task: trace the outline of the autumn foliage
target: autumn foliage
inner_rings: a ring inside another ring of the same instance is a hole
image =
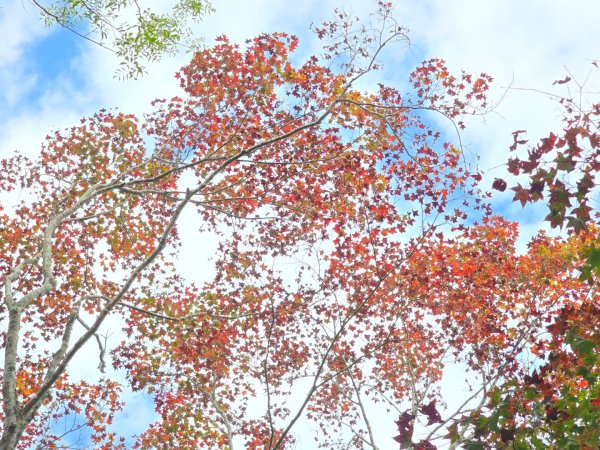
[[[567,95],[552,94],[564,113],[562,120],[563,129],[551,131],[537,143],[530,144],[526,138],[526,130],[515,130],[510,151],[514,152],[507,164],[508,172],[518,180],[513,188],[515,199],[524,207],[530,203],[541,202],[547,207],[548,213],[545,219],[554,228],[564,228],[569,236],[568,244],[563,249],[565,256],[579,261],[576,273],[580,281],[586,281],[590,287],[589,296],[581,302],[567,303],[547,317],[545,325],[531,347],[532,356],[539,361],[527,372],[509,377],[489,394],[489,401],[484,410],[471,417],[479,445],[502,442],[501,448],[557,448],[594,449],[600,445],[600,368],[598,364],[600,354],[598,301],[594,290],[600,270],[600,256],[598,236],[598,210],[595,206],[600,138],[598,134],[600,103],[584,85],[598,73],[598,62],[594,61],[585,82],[578,81],[570,75],[552,84],[567,88]],[[503,192],[509,183],[498,177],[492,187]]]
[[[53,424],[74,415],[83,416],[93,448],[293,448],[294,442],[312,447],[389,448],[393,444],[395,417],[400,448],[434,448],[434,437],[457,443],[474,438],[464,416],[482,408],[469,402],[456,412],[441,413],[440,380],[448,364],[461,363],[478,384],[471,399],[486,402],[485,393],[512,377],[528,373],[531,364],[522,358],[554,340],[540,340],[539,334],[562,311],[589,310],[595,287],[577,278],[578,256],[571,241],[538,236],[523,255],[516,252],[517,226],[493,215],[476,188],[481,175],[465,162],[460,149],[427,125],[426,114],[439,112],[462,127],[461,117],[485,108],[488,75],[451,74],[442,60],[427,60],[410,74],[410,93],[382,84],[369,92],[356,86],[366,74],[377,73],[379,55],[390,45],[405,42],[404,32],[391,18],[384,3],[376,27],[359,26],[344,15],[316,30],[325,43],[325,55],[300,61],[294,54],[298,40],[285,34],[261,35],[240,48],[223,37],[211,48],[200,52],[176,75],[186,96],[155,101],[153,112],[143,119],[102,111],[69,130],[50,134],[37,160],[18,155],[1,161],[0,188],[20,195],[16,206],[5,204],[0,215],[1,333],[4,351],[2,434],[0,448],[61,447],[65,443]],[[110,425],[122,404],[119,382],[150,395],[160,418],[130,444]],[[197,245],[198,269],[211,260],[215,270],[207,281],[186,280],[177,273],[177,249]],[[97,345],[99,369],[107,374],[98,381],[70,379],[69,370],[88,343]],[[182,212],[192,210],[198,227],[219,237],[217,249],[211,254],[179,230]],[[373,425],[387,411],[393,411],[386,436],[377,434]],[[302,424],[319,430],[316,443],[294,433]],[[122,342],[102,338],[113,324],[123,328]]]

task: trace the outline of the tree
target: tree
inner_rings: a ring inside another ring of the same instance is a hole
[[[423,258],[426,262],[417,273],[426,273],[427,283],[420,282],[421,311],[428,311],[435,304],[442,316],[442,332],[451,336],[440,336],[438,340],[451,339],[453,352],[459,353],[467,365],[480,374],[478,380],[472,382],[473,394],[463,405],[443,417],[431,404],[403,411],[397,423],[401,448],[408,448],[412,445],[413,421],[417,416],[434,428],[412,448],[434,449],[433,439],[439,431],[445,429],[450,448],[482,449],[496,448],[548,448],[549,440],[541,440],[543,446],[529,446],[533,428],[541,435],[547,432],[546,422],[540,427],[540,417],[532,412],[532,408],[548,405],[548,392],[564,392],[571,387],[584,386],[584,379],[575,377],[577,366],[571,365],[568,372],[540,369],[547,354],[562,347],[566,341],[560,337],[567,334],[565,327],[557,328],[554,319],[569,310],[569,318],[582,313],[579,323],[586,323],[594,331],[594,323],[589,321],[589,312],[594,309],[593,297],[596,287],[580,281],[574,270],[581,261],[575,239],[563,241],[540,235],[530,243],[527,254],[519,255],[515,252],[516,226],[495,218],[493,223],[486,223],[469,231],[470,239],[461,239],[451,245],[460,249],[451,250],[441,244],[429,250]],[[537,403],[530,393],[526,395],[520,390],[533,372],[545,375],[546,391],[538,395],[545,399],[544,403]],[[595,431],[593,414],[578,415],[573,411],[572,420],[583,419],[589,422],[588,431]],[[595,387],[589,393],[588,411],[593,405]],[[587,369],[593,373],[597,364],[588,362]],[[585,342],[591,341],[591,336],[583,336]],[[515,436],[523,438],[519,446]]]
[[[177,0],[169,13],[159,12],[148,8],[144,9],[136,0],[60,0],[49,2],[38,0],[31,0],[32,4],[38,8],[47,25],[58,25],[72,32],[76,35],[116,54],[121,66],[117,72],[120,77],[130,78],[142,75],[148,62],[158,61],[165,54],[174,54],[181,48],[193,50],[198,48],[200,41],[194,37],[188,22],[198,22],[206,14],[212,11],[210,2],[203,0]],[[135,16],[133,22],[128,19],[128,15]]]
[[[489,393],[489,401],[484,410],[473,415],[467,423],[474,426],[477,439],[472,448],[482,448],[482,442],[494,443],[501,448],[559,448],[592,449],[600,447],[600,360],[599,314],[597,301],[590,291],[590,297],[555,310],[545,321],[546,325],[531,348],[531,354],[540,362],[529,370],[509,378]],[[514,156],[508,160],[508,170],[513,176],[526,175],[526,188],[519,183],[514,188],[514,201],[519,201],[524,207],[529,203],[544,201],[549,209],[545,219],[553,228],[566,226],[570,238],[561,250],[565,258],[577,261],[575,276],[595,288],[600,270],[598,247],[598,212],[593,205],[596,192],[600,138],[598,134],[600,106],[594,94],[585,90],[585,83],[579,83],[570,75],[553,83],[567,87],[575,84],[576,95],[569,89],[566,96],[552,95],[564,110],[563,130],[551,132],[536,145],[527,149],[527,157]],[[514,152],[529,142],[524,137],[525,129],[513,132],[514,142],[510,149]],[[503,191],[508,187],[505,180],[497,178],[493,188]],[[586,79],[597,73],[598,63],[592,62],[593,69]]]
[[[536,145],[527,148],[527,157],[522,157],[518,154],[509,159],[507,165],[508,172],[513,176],[526,176],[525,187],[519,183],[511,189],[515,192],[513,200],[520,202],[523,207],[530,203],[544,201],[548,208],[548,214],[545,218],[553,228],[564,227],[576,233],[587,230],[590,225],[598,225],[598,212],[594,207],[593,198],[597,184],[596,178],[600,167],[600,136],[598,132],[600,125],[600,104],[594,92],[586,92],[586,84],[594,75],[598,75],[598,62],[594,61],[585,82],[580,82],[570,75],[561,80],[557,80],[553,84],[567,88],[567,95],[552,94],[551,97],[557,102],[564,112],[562,130],[551,132]],[[586,255],[586,264],[582,269],[582,277],[589,280],[593,271],[600,271],[599,256],[596,243],[590,243],[583,251]],[[514,142],[509,149],[513,152],[519,150],[529,142],[523,137],[527,130],[518,130],[513,133]],[[492,188],[502,191],[506,190],[507,184],[505,180],[497,178]]]
[[[525,256],[515,253],[516,226],[492,215],[475,188],[482,176],[464,162],[461,151],[427,126],[424,114],[439,113],[458,123],[463,115],[484,109],[490,76],[451,75],[442,60],[425,61],[410,74],[411,93],[381,84],[373,91],[359,91],[356,83],[379,68],[378,59],[387,46],[407,39],[390,15],[390,5],[382,2],[375,25],[361,25],[343,14],[315,31],[325,41],[324,55],[295,64],[292,54],[299,41],[285,34],[258,36],[241,49],[222,36],[213,48],[201,51],[176,75],[188,97],[155,101],[154,112],[141,122],[133,116],[102,111],[69,130],[49,136],[38,160],[18,155],[1,161],[0,189],[21,192],[19,205],[3,204],[0,219],[1,320],[4,351],[1,448],[61,447],[65,442],[52,425],[58,420],[80,416],[73,428],[88,427],[94,448],[124,448],[126,443],[109,426],[120,407],[118,376],[92,381],[71,379],[68,372],[86,344],[97,342],[100,373],[109,365],[124,372],[130,387],[150,393],[161,418],[137,438],[135,448],[290,448],[299,420],[310,420],[320,429],[318,445],[325,447],[377,448],[390,445],[393,436],[378,436],[372,415],[388,409],[398,411],[401,446],[430,448],[456,417],[478,408],[468,403],[444,420],[437,409],[439,380],[446,364],[461,360],[482,383],[472,397],[478,401],[499,382],[525,369],[519,360],[552,310],[582,302],[593,288],[573,276],[576,261],[556,252],[562,242],[540,236]],[[183,210],[196,210],[199,226],[220,236],[213,279],[195,285],[177,275],[177,246],[194,244],[182,240],[177,227]],[[123,343],[107,342],[101,334],[108,324],[124,323]],[[414,431],[419,420],[430,428],[419,438]],[[463,442],[470,435],[457,429]]]
[[[478,439],[471,442],[471,448],[485,448],[484,443],[495,448],[540,449],[551,448],[580,449],[589,450],[597,448],[600,443],[600,384],[599,371],[600,337],[598,332],[600,312],[596,303],[588,302],[581,305],[569,305],[560,309],[552,323],[547,326],[547,333],[539,337],[533,351],[541,363],[528,374],[509,378],[489,393],[489,401],[484,409],[471,415],[468,422],[474,427],[474,436]]]

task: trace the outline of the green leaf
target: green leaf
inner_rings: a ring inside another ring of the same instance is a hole
[[[562,153],[558,153],[558,155],[555,161],[557,166],[558,170],[570,172],[575,169],[575,167],[576,163],[574,161],[572,157],[567,157]]]
[[[485,448],[481,442],[477,441],[471,441],[464,444],[464,448],[467,450],[485,450]]]
[[[515,450],[530,450],[530,445],[523,441],[519,440],[519,442],[514,442],[512,448]],[[534,444],[534,448],[540,448],[547,449],[547,445],[543,443],[543,447],[539,447]]]
[[[39,10],[47,26],[60,25],[80,37],[99,46],[115,53],[119,59],[119,68],[116,74],[120,79],[135,78],[145,74],[145,63],[161,60],[161,56],[175,54],[180,48],[189,48],[191,43],[197,41],[189,25],[194,22],[199,22],[204,15],[214,12],[209,0],[179,0],[169,12],[158,14],[149,9],[140,10],[137,2],[130,0],[55,0],[44,6],[36,2],[32,2]],[[127,21],[127,10],[138,11],[134,18]]]
[[[575,338],[572,344],[578,353],[586,356],[592,354],[595,347],[595,343],[589,340],[580,338]]]
[[[596,245],[591,245],[585,252],[585,256],[586,258],[585,263],[581,269],[580,280],[584,281],[591,278],[592,272],[600,275],[600,249],[595,246]]]
[[[498,431],[498,423],[500,416],[500,410],[498,409],[489,417],[488,421],[487,426],[490,431]]]
[[[528,400],[534,400],[538,399],[540,395],[539,391],[535,388],[531,387],[524,390],[524,397]]]

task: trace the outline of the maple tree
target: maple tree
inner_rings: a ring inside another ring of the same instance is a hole
[[[597,300],[590,293],[590,298],[580,303],[568,304],[557,310],[546,321],[546,328],[533,349],[533,353],[542,363],[529,372],[510,377],[491,393],[486,415],[475,415],[474,422],[479,440],[473,443],[473,448],[483,448],[482,441],[503,442],[507,448],[561,448],[592,449],[600,447],[600,368],[598,364],[600,349]],[[578,260],[575,275],[593,287],[600,269],[598,242],[598,211],[593,207],[599,167],[598,152],[600,140],[598,134],[600,107],[596,97],[585,89],[585,85],[569,75],[553,84],[569,88],[575,85],[575,91],[568,89],[566,96],[551,94],[564,111],[563,130],[550,133],[536,145],[527,148],[527,157],[516,155],[508,160],[508,172],[515,176],[526,175],[526,186],[517,183],[513,188],[515,198],[524,208],[528,203],[544,202],[549,210],[545,219],[554,228],[565,227],[570,237],[566,257]],[[524,129],[513,132],[514,142],[509,149],[514,152],[528,144]],[[492,187],[503,192],[509,185],[504,179],[496,178]],[[598,63],[594,61],[587,81],[598,72]]]
[[[127,442],[110,425],[122,405],[120,379],[109,371],[98,381],[71,379],[69,371],[87,344],[97,343],[100,373],[109,367],[121,371],[132,389],[150,394],[160,418],[137,437],[133,448],[290,448],[300,437],[293,432],[305,420],[319,429],[317,447],[367,448],[390,445],[393,434],[378,436],[372,415],[395,410],[401,448],[435,448],[433,441],[444,436],[451,445],[470,441],[472,426],[461,417],[480,412],[488,391],[531,368],[519,358],[536,344],[539,332],[556,312],[584,306],[595,288],[576,276],[577,252],[570,251],[570,241],[539,236],[522,256],[515,251],[516,225],[493,215],[475,188],[482,176],[464,161],[460,150],[427,125],[426,113],[440,113],[461,126],[461,116],[485,109],[489,75],[451,74],[442,60],[427,60],[410,73],[410,93],[380,83],[375,90],[358,90],[359,81],[378,70],[382,50],[407,38],[391,16],[389,4],[381,2],[375,25],[363,25],[344,14],[315,30],[324,43],[324,54],[298,62],[293,55],[299,41],[283,33],[259,36],[241,48],[222,36],[212,48],[198,52],[177,75],[187,97],[154,101],[154,111],[141,121],[130,115],[102,111],[69,130],[49,136],[38,159],[17,155],[1,161],[0,189],[21,192],[17,205],[2,204],[0,219],[1,335],[4,349],[0,448],[62,447],[66,441],[53,424],[68,417],[81,416],[94,448],[126,448]],[[177,248],[190,245],[178,228],[183,211],[194,210],[199,227],[218,236],[213,278],[194,284],[177,273]],[[480,384],[471,399],[451,414],[440,414],[440,382],[445,366],[460,361]],[[124,326],[123,342],[102,338],[108,323]]]
[[[567,94],[563,96],[552,92],[551,96],[564,111],[562,130],[556,132],[552,131],[536,145],[528,147],[526,158],[517,154],[509,159],[507,165],[508,172],[515,176],[526,175],[526,187],[518,183],[511,189],[515,192],[513,200],[520,202],[523,207],[528,204],[543,201],[548,206],[548,215],[544,218],[553,228],[564,227],[577,233],[587,229],[590,224],[598,224],[598,211],[593,207],[597,174],[600,169],[599,151],[600,139],[598,132],[600,125],[600,103],[595,95],[586,91],[585,82],[579,82],[570,75],[552,84],[567,88]],[[598,252],[593,244],[587,248],[587,264],[582,275],[588,280],[592,270],[600,267],[598,263]],[[521,149],[530,142],[525,138],[526,130],[518,130],[513,133],[513,143],[510,147],[511,153]],[[504,179],[498,178],[493,183],[494,190],[505,191],[508,185]],[[599,72],[598,62],[594,61],[590,72],[586,78],[587,82]],[[574,84],[574,90],[570,87]]]
[[[489,393],[489,400],[484,409],[471,416],[469,420],[474,427],[474,439],[468,448],[476,449],[491,446],[498,448],[540,449],[553,448],[594,449],[600,444],[600,432],[598,426],[600,419],[600,405],[599,354],[600,342],[598,333],[600,312],[597,304],[589,302],[579,306],[568,305],[562,308],[547,328],[548,334],[539,340],[540,347],[534,347],[537,356],[543,363],[529,374],[510,378]]]
[[[443,320],[439,340],[450,339],[454,352],[465,352],[461,357],[466,364],[480,374],[480,379],[473,383],[473,396],[453,413],[442,417],[430,407],[404,411],[399,420],[397,440],[403,448],[410,448],[415,418],[419,416],[429,425],[441,422],[412,448],[436,448],[430,441],[438,430],[446,428],[450,448],[484,449],[491,448],[549,448],[548,424],[537,408],[543,409],[553,402],[571,404],[569,415],[573,435],[581,434],[592,440],[596,431],[598,394],[596,353],[593,344],[598,337],[594,321],[596,286],[580,280],[576,270],[581,263],[579,238],[552,239],[540,233],[530,244],[525,255],[515,253],[516,226],[496,218],[494,228],[485,223],[480,229],[486,236],[486,240],[458,241],[463,251],[457,252],[437,246],[427,253],[427,265],[446,281],[436,283],[436,292],[431,292],[431,272],[425,270],[427,282],[420,287],[421,311],[454,300],[454,306]],[[567,342],[577,342],[587,353],[575,359],[569,355],[558,359],[557,354],[572,355]],[[574,318],[586,331],[583,335],[565,322]],[[545,385],[543,390],[527,390],[533,378]],[[585,405],[580,404],[582,397],[573,392],[582,392],[587,399]],[[532,436],[537,433],[539,446],[533,446]],[[564,429],[557,428],[555,436],[566,437],[561,434]],[[561,449],[565,441],[555,441]],[[579,420],[585,421],[586,425],[580,428]],[[561,364],[570,358],[570,365]],[[544,360],[550,355],[550,364]],[[422,265],[418,273],[423,273]]]

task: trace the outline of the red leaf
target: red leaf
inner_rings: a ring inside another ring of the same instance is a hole
[[[413,423],[414,415],[406,411],[399,416],[399,417],[395,422],[398,428],[399,435],[393,438],[396,442],[400,443],[400,449],[409,448],[412,444],[412,438],[414,427]]]
[[[567,76],[565,78],[561,80],[557,80],[553,82],[553,85],[560,85],[568,83],[570,80],[571,82],[571,77]]]
[[[493,181],[492,188],[501,192],[503,192],[505,191],[507,187],[507,183],[503,179],[497,178]]]
[[[436,408],[436,401],[432,400],[429,404],[421,407],[420,412],[425,415],[426,415],[428,420],[427,425],[430,425],[436,423],[441,423],[442,421],[441,415],[439,413]]]

